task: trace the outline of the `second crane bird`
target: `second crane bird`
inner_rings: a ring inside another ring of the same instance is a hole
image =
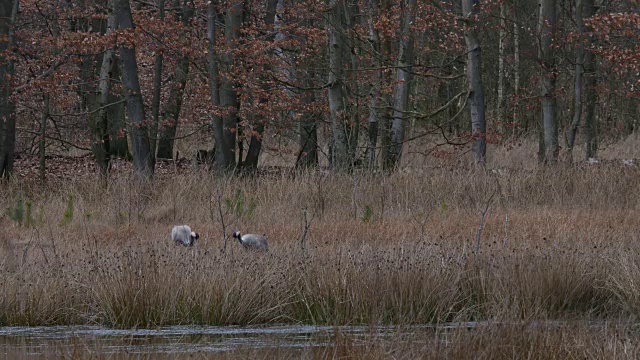
[[[239,230],[236,229],[233,233],[232,236],[238,240],[242,244],[244,248],[248,250],[259,251],[268,251],[268,243],[266,234],[262,235],[254,234],[248,234],[242,235]]]

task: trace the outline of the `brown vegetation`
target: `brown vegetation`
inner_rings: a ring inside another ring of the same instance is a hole
[[[397,173],[390,175],[323,175],[315,172],[229,180],[202,173],[156,181],[153,187],[134,186],[126,174],[113,179],[106,191],[85,180],[47,190],[15,182],[3,185],[1,207],[8,210],[3,218],[0,324],[15,325],[96,323],[119,327],[149,327],[173,324],[246,324],[299,322],[317,324],[415,324],[469,321],[617,320],[636,317],[640,311],[640,299],[637,230],[640,226],[637,167],[599,166],[578,168],[503,172],[443,168],[417,173]],[[229,239],[232,225],[269,235],[270,253],[250,254]],[[203,236],[194,248],[174,247],[168,238],[172,224],[188,223]],[[307,209],[310,231],[302,250],[302,209]],[[478,254],[475,250],[482,210],[488,206]],[[227,227],[227,252],[224,248],[220,209]],[[14,214],[20,203],[25,208],[21,225]]]

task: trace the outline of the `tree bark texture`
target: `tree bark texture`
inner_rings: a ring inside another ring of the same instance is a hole
[[[40,126],[39,149],[39,174],[40,180],[43,184],[46,179],[46,135],[47,123],[49,118],[50,110],[50,96],[47,92],[43,97],[44,108],[42,114]]]
[[[221,153],[223,161],[219,163],[221,170],[228,171],[235,169],[236,165],[236,151],[239,102],[235,84],[230,74],[231,69],[235,59],[233,51],[229,51],[223,57],[223,69],[226,75],[221,78],[220,91],[219,90],[220,104],[224,112],[222,119],[223,140],[215,154]],[[228,44],[233,48],[233,44],[237,43],[241,36],[240,31],[242,26],[245,8],[245,3],[241,0],[233,0],[235,1],[227,11],[225,17],[225,38]]]
[[[383,75],[382,66],[383,66],[382,55],[380,52],[380,38],[378,31],[375,27],[375,19],[378,12],[378,0],[368,0],[367,5],[368,18],[367,22],[369,33],[369,39],[374,56],[374,66],[379,69],[373,72],[372,81],[372,87],[370,93],[368,124],[368,139],[366,153],[366,160],[368,169],[373,171],[376,167],[376,151],[377,151],[379,115],[378,104],[381,94],[381,88]]]
[[[133,156],[134,170],[137,175],[142,178],[151,178],[153,174],[153,160],[145,118],[143,101],[139,82],[137,61],[134,46],[130,44],[125,44],[120,48],[123,76],[123,80],[126,91],[127,115],[131,123],[133,144]],[[120,29],[134,29],[129,0],[115,0],[115,6],[117,19]]]
[[[500,125],[499,127],[502,133],[505,133],[507,129],[506,124],[505,112],[506,108],[505,93],[505,63],[507,36],[506,20],[507,6],[505,2],[500,3],[500,19],[498,53],[498,73],[497,96],[497,119]]]
[[[472,153],[474,164],[485,164],[486,148],[486,128],[484,88],[481,77],[481,48],[477,33],[475,29],[476,21],[474,18],[478,13],[479,1],[471,0],[463,0],[462,3],[463,14],[467,21],[468,28],[465,32],[465,40],[467,48],[467,77],[469,85],[469,107],[473,140],[472,147]]]
[[[160,119],[161,87],[162,88],[163,57],[163,51],[158,51],[155,56],[154,71],[153,96],[152,101],[152,115],[153,123],[150,135],[151,140],[151,152],[155,159],[158,140],[158,134]],[[165,13],[165,0],[157,0],[159,20],[164,21]],[[163,34],[159,34],[159,38],[163,38]]]
[[[130,130],[126,120],[126,109],[125,102],[126,88],[125,92],[119,91],[110,91],[108,95],[108,103],[113,104],[106,109],[108,120],[108,130],[110,142],[109,145],[109,154],[113,156],[130,159],[132,157],[129,151],[127,134]],[[112,73],[111,78],[116,85],[122,82],[122,78],[121,63],[117,56],[117,53],[114,51],[112,59]]]
[[[349,157],[347,133],[348,119],[346,112],[345,103],[346,91],[344,81],[344,54],[346,45],[345,42],[345,27],[347,20],[347,8],[344,3],[345,0],[330,0],[329,4],[328,25],[329,79],[328,98],[332,130],[331,150],[330,161],[332,168],[339,170],[344,170],[348,168],[350,161]]]
[[[539,16],[539,34],[540,38],[539,57],[542,69],[541,76],[541,104],[542,108],[544,144],[544,160],[547,164],[556,162],[559,154],[558,131],[558,127],[556,115],[557,106],[556,93],[556,72],[554,44],[556,29],[556,0],[539,0],[540,11]]]
[[[513,50],[514,62],[513,66],[514,78],[514,84],[513,91],[515,102],[513,105],[513,117],[514,133],[517,126],[522,126],[524,122],[519,118],[520,84],[520,37],[519,33],[520,27],[517,10],[518,3],[517,0],[513,0],[512,10],[513,16]]]
[[[98,95],[99,93],[98,104],[99,110],[92,116],[92,130],[93,128],[92,151],[96,159],[100,175],[104,178],[108,176],[110,164],[110,142],[108,109],[106,107],[109,103],[109,96],[111,89],[111,80],[113,75],[114,49],[106,49],[103,55],[99,75]],[[111,34],[117,26],[116,17],[112,9],[107,20],[107,35]]]
[[[313,113],[308,111],[304,111],[299,122],[300,140],[300,150],[296,162],[296,167],[301,168],[310,168],[318,165],[318,148],[317,127],[318,121]],[[305,108],[315,101],[315,95],[313,90],[304,90],[302,93],[301,105]],[[313,81],[312,81],[314,74],[313,70],[309,70],[308,78],[303,80],[303,82],[307,88],[311,88],[313,85]],[[297,71],[299,78],[303,76],[301,71]]]
[[[164,124],[169,124],[161,130],[160,137],[158,141],[157,152],[157,158],[169,159],[173,158],[173,149],[179,121],[179,117],[182,106],[183,97],[189,72],[189,59],[183,56],[178,61],[175,72],[174,79],[167,102],[167,107],[163,115]],[[183,9],[182,20],[185,25],[188,25],[192,18],[194,9],[189,1],[185,1]]]
[[[244,167],[252,171],[257,169],[259,158],[262,146],[262,138],[265,127],[264,120],[260,119],[256,123],[254,120],[254,128],[255,134],[252,134],[246,157],[243,163]],[[265,24],[268,29],[274,28],[273,35],[269,36],[268,40],[272,41],[275,37],[276,31],[275,26],[276,10],[279,4],[283,12],[284,8],[284,2],[276,0],[267,0],[267,4],[266,15],[264,20]],[[259,102],[266,102],[266,99],[260,98]]]
[[[18,0],[0,0],[0,177],[7,177],[11,175],[15,158],[16,124],[15,103],[10,99],[13,92],[13,83],[7,79],[14,77],[14,67],[13,60],[9,60],[2,56],[3,53],[15,46],[15,39],[13,27],[18,11]]]
[[[584,82],[585,108],[585,132],[586,148],[585,159],[596,158],[598,149],[597,132],[597,125],[595,115],[595,108],[597,104],[597,94],[596,89],[597,81],[596,77],[597,65],[597,61],[593,52],[587,50],[584,54]],[[583,6],[584,18],[589,18],[595,15],[596,10],[594,0],[582,0]],[[592,30],[588,27],[587,32]]]
[[[400,34],[401,38],[399,44],[396,75],[396,83],[394,91],[393,106],[391,121],[391,143],[387,150],[388,154],[384,165],[385,169],[393,168],[397,166],[401,159],[403,149],[405,125],[405,121],[409,103],[409,97],[414,47],[414,32],[411,27],[415,21],[416,0],[407,0],[403,2],[403,14]]]
[[[575,15],[578,35],[580,36],[579,43],[576,49],[574,88],[574,112],[572,122],[567,135],[567,143],[569,158],[570,162],[572,159],[572,152],[582,115],[582,107],[583,103],[582,98],[584,70],[585,37],[584,39],[585,31],[584,16],[585,0],[578,0],[576,4]]]
[[[380,151],[378,152],[379,160],[379,164],[383,169],[390,168],[388,156],[390,152],[389,149],[391,145],[391,120],[392,94],[387,92],[381,96],[379,100],[380,104],[378,107],[378,135],[380,139]],[[380,61],[387,57],[391,57],[392,51],[392,43],[393,39],[390,37],[384,37],[380,42]],[[383,72],[380,86],[391,84],[395,81],[392,71]],[[392,8],[391,0],[381,0],[380,4],[381,12],[390,12]]]
[[[208,49],[208,71],[211,103],[215,109],[220,108],[220,90],[219,67],[219,59],[215,51],[216,39],[217,22],[218,14],[216,10],[217,2],[212,0],[207,4],[207,27]],[[225,145],[223,119],[215,112],[211,114],[211,125],[213,132],[216,152],[214,156],[215,168],[222,171],[228,168],[231,161],[231,153]]]
[[[170,90],[166,109],[162,115],[163,121],[167,125],[161,129],[157,149],[157,158],[162,159],[169,159],[173,158],[173,152],[175,137],[176,137],[180,111],[181,111],[184,91],[188,77],[189,69],[189,60],[183,56],[177,63],[173,83]]]
[[[107,154],[104,149],[106,132],[101,125],[100,95],[100,77],[103,64],[104,54],[85,54],[81,55],[80,72],[80,85],[78,91],[81,101],[81,105],[82,111],[88,113],[88,123],[90,131],[90,147],[100,174],[105,178],[108,170],[108,162],[106,158]],[[90,33],[99,33],[106,32],[106,21],[103,19],[88,19],[83,17],[69,19],[69,25],[72,31],[85,34]],[[80,1],[78,6],[82,8],[88,8],[88,3]]]

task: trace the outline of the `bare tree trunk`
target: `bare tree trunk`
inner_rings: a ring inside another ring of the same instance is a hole
[[[216,153],[220,152],[225,162],[219,164],[222,171],[229,171],[235,169],[236,165],[236,138],[238,119],[239,102],[235,87],[236,85],[228,75],[235,60],[231,50],[224,55],[223,69],[227,75],[222,77],[219,94],[220,98],[220,104],[223,108],[225,113],[222,117],[223,133],[223,141],[220,145]],[[245,3],[241,0],[237,0],[227,11],[225,17],[225,36],[227,43],[232,45],[241,37],[240,30],[242,26],[245,8]]]
[[[455,119],[458,112],[458,107],[457,103],[452,103],[448,108],[446,113],[446,120],[448,124],[449,132],[451,134],[460,134],[460,120]],[[446,97],[446,102],[441,104],[444,105],[452,99],[459,93],[458,89],[457,80],[451,80],[447,82],[446,89],[447,96]],[[446,74],[450,75],[453,74],[453,69],[451,65],[446,66]]]
[[[43,97],[44,108],[42,114],[40,126],[39,151],[39,174],[40,180],[43,184],[46,179],[46,130],[50,112],[50,96],[47,92]]]
[[[109,96],[111,89],[111,80],[113,75],[114,49],[107,49],[103,55],[99,76],[99,92],[98,107],[99,111],[92,116],[92,126],[93,130],[92,149],[102,178],[106,179],[108,175],[110,166],[110,142],[108,110],[106,108],[109,102]],[[116,16],[112,8],[107,20],[107,35],[111,34],[117,26]]]
[[[503,134],[506,133],[505,102],[505,61],[507,37],[506,18],[507,11],[505,2],[500,3],[500,21],[499,34],[498,57],[498,73],[497,96],[497,119],[500,125],[500,129]]]
[[[357,101],[352,101],[345,82],[345,108],[348,121],[345,128],[347,143],[349,166],[355,166],[357,145],[358,147],[360,128],[359,116],[360,118],[360,109]],[[350,73],[359,73],[359,62],[357,54],[362,52],[359,48],[359,42],[346,39],[344,50],[344,59],[348,60],[347,68]],[[358,23],[360,16],[358,1],[350,0],[345,0],[342,5],[346,8],[345,12],[347,21],[345,30],[351,31],[363,25]],[[360,82],[356,81],[351,81],[350,85],[351,89],[349,92],[359,94],[363,92],[360,89]]]
[[[376,169],[376,155],[378,136],[378,120],[379,116],[378,105],[378,101],[381,95],[382,69],[382,60],[380,52],[380,38],[377,30],[374,26],[375,19],[378,14],[378,0],[369,0],[367,3],[369,35],[369,39],[374,58],[374,67],[378,68],[374,72],[372,79],[372,87],[370,95],[368,126],[368,141],[366,155],[367,167],[371,170]]]
[[[113,104],[106,109],[107,115],[108,131],[110,140],[109,145],[109,155],[129,159],[132,157],[129,151],[127,134],[130,130],[127,124],[125,116],[125,101],[124,103],[125,94],[121,91],[115,92],[109,90],[107,104]],[[116,85],[122,82],[121,63],[117,56],[115,49],[112,58],[112,69],[111,78]]]
[[[308,168],[318,166],[317,133],[317,123],[313,115],[309,111],[304,111],[300,120],[299,126],[300,134],[300,152],[296,161],[296,167],[301,167]],[[302,95],[302,105],[304,106],[313,103],[315,99],[314,92],[310,90],[305,90]],[[306,83],[310,86],[312,83],[310,78]]]
[[[584,63],[585,41],[584,37],[585,33],[584,14],[585,0],[578,0],[576,4],[576,24],[580,38],[579,43],[576,49],[575,75],[574,82],[574,110],[573,119],[567,135],[568,161],[572,163],[572,151],[575,143],[575,139],[579,126],[582,114],[582,89],[584,69]]]
[[[345,45],[344,27],[347,21],[346,14],[346,6],[343,6],[343,0],[330,0],[329,21],[328,27],[329,63],[329,81],[328,98],[330,110],[330,115],[332,127],[331,156],[330,162],[333,169],[344,170],[349,166],[349,157],[346,128],[348,119],[346,115],[345,100],[346,93],[344,81],[344,59]]]
[[[244,167],[252,171],[257,169],[259,157],[262,146],[262,138],[265,126],[263,121],[260,119],[254,128],[255,134],[252,134],[246,157],[243,164]],[[281,14],[284,10],[284,2],[276,0],[267,0],[267,7],[265,19],[264,21],[267,28],[274,28],[274,35],[270,36],[268,40],[273,41],[276,31],[275,26],[276,10],[279,5],[281,8]],[[268,100],[260,98],[259,102],[265,102]]]
[[[411,27],[415,20],[416,0],[407,0],[402,2],[403,10],[403,14],[400,34],[401,35],[398,52],[396,76],[396,84],[394,92],[393,108],[391,119],[391,143],[387,150],[388,154],[384,165],[386,170],[397,166],[401,159],[403,148],[406,113],[408,112],[410,84],[412,78],[411,74],[413,61],[414,43],[415,34]]]
[[[207,27],[208,49],[208,62],[209,82],[212,105],[216,108],[220,106],[220,85],[218,65],[219,60],[217,56],[215,47],[216,43],[216,33],[217,25],[216,23],[218,15],[216,9],[217,1],[208,1],[207,10]],[[231,152],[225,145],[223,125],[223,118],[214,113],[210,115],[212,119],[211,125],[214,134],[215,148],[215,152],[214,159],[217,170],[224,170],[228,168],[231,161]]]
[[[107,167],[106,155],[103,148],[104,135],[100,123],[100,99],[99,86],[95,85],[99,77],[99,73],[102,66],[103,55],[97,54],[87,54],[79,56],[81,57],[78,94],[81,100],[81,104],[82,110],[88,113],[88,124],[90,131],[90,146],[100,173],[103,177],[106,177]],[[74,17],[69,22],[72,31],[85,34],[92,33],[100,33],[104,27],[104,19],[95,19],[98,23],[93,23],[94,19],[89,19],[85,17]],[[89,4],[84,1],[79,1],[78,6],[83,9],[88,10]]]
[[[135,48],[126,45],[120,48],[123,73],[123,81],[127,91],[126,98],[128,119],[132,123],[133,145],[133,155],[134,169],[137,175],[142,178],[151,178],[153,174],[153,161],[145,118],[143,101],[138,76],[138,68],[136,59]],[[134,29],[129,0],[115,0],[116,15],[120,29]]]
[[[593,53],[588,49],[584,55],[584,62],[585,80],[584,84],[585,102],[585,124],[586,146],[586,151],[585,155],[587,159],[596,157],[598,148],[597,135],[597,127],[595,115],[595,108],[597,103],[596,80],[597,61]],[[584,17],[589,18],[595,15],[596,9],[594,4],[594,0],[584,0],[583,7]],[[586,29],[590,31],[592,29]]]
[[[243,163],[243,166],[247,169],[254,171],[257,169],[259,157],[261,151],[262,145],[262,136],[264,132],[265,127],[264,123],[260,122],[255,127],[253,130],[258,134],[253,134],[250,139],[249,147],[247,151],[247,154]]]
[[[515,100],[513,107],[513,115],[514,133],[517,126],[521,126],[523,122],[519,118],[519,106],[520,98],[519,100],[520,82],[520,48],[520,38],[519,34],[520,26],[518,22],[517,9],[517,0],[513,0],[513,6],[512,10],[513,16],[513,26],[514,58],[514,87],[513,92]]]
[[[477,22],[474,18],[478,13],[479,0],[463,0],[462,3],[463,14],[467,21],[468,28],[465,32],[465,40],[467,48],[467,76],[469,84],[469,105],[473,140],[472,149],[473,160],[477,164],[484,164],[486,153],[486,129],[484,89],[481,78],[481,49],[475,28]]]
[[[542,65],[541,98],[543,117],[544,149],[544,161],[548,163],[552,163],[556,162],[559,154],[558,131],[556,112],[557,103],[556,96],[556,72],[554,44],[556,29],[556,0],[540,0],[539,34],[540,38],[539,57]]]
[[[163,59],[163,55],[162,51],[158,51],[155,56],[154,73],[154,82],[152,104],[152,115],[153,123],[150,138],[151,151],[155,161],[159,125],[160,119],[159,117],[160,113],[161,91],[162,83]],[[164,21],[165,13],[165,0],[157,0],[160,21]],[[159,34],[159,38],[163,38],[163,34]]]
[[[378,103],[381,93],[380,83],[382,79],[382,70],[378,70],[374,76],[375,83],[373,84],[373,88],[370,95],[370,103],[369,101],[370,111],[368,121],[368,139],[366,155],[367,166],[369,170],[374,170],[376,167],[376,154],[378,138],[378,120],[379,118]]]
[[[389,155],[389,149],[391,145],[391,124],[390,109],[393,105],[392,103],[391,94],[388,93],[383,95],[379,99],[381,103],[378,107],[379,110],[378,115],[379,124],[378,125],[378,135],[380,138],[380,145],[381,151],[378,153],[380,158],[380,163],[383,169],[393,168],[393,164],[390,162]],[[380,48],[380,54],[381,60],[385,60],[385,57],[391,58],[392,48],[392,40],[389,36],[381,39]],[[395,81],[391,71],[387,71],[382,73],[381,87],[390,84]],[[390,12],[392,5],[390,0],[381,0],[381,12]]]
[[[162,129],[158,143],[157,150],[157,158],[169,159],[173,158],[173,152],[174,142],[176,135],[183,98],[184,91],[188,77],[189,71],[189,58],[182,56],[176,66],[174,79],[167,102],[167,107],[162,118],[168,117],[168,126]],[[194,10],[190,1],[185,1],[182,16],[182,21],[185,25],[189,25]]]
[[[15,155],[15,140],[16,130],[15,125],[16,109],[14,101],[10,98],[13,92],[13,83],[7,79],[12,79],[14,75],[14,61],[3,56],[4,52],[11,49],[16,46],[14,26],[18,11],[19,4],[19,0],[0,0],[0,177],[8,177],[12,174]]]
[[[157,148],[157,158],[162,159],[169,159],[173,158],[173,152],[174,142],[176,135],[183,98],[184,91],[188,77],[189,69],[189,60],[183,56],[177,63],[173,82],[167,102],[167,107],[163,114],[163,118],[168,120],[169,125],[161,130]]]

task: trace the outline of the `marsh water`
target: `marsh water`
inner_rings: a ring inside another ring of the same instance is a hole
[[[293,325],[291,326],[247,327],[225,326],[177,326],[154,329],[113,329],[95,326],[12,327],[0,327],[0,356],[7,358],[26,358],[59,357],[63,358],[108,357],[125,357],[174,358],[192,355],[204,355],[223,354],[239,350],[284,349],[290,352],[330,345],[335,339],[336,332],[354,338],[371,336],[372,332],[381,337],[397,335],[398,331],[411,332],[417,329],[412,327],[401,330],[395,327],[335,326],[313,326]]]

